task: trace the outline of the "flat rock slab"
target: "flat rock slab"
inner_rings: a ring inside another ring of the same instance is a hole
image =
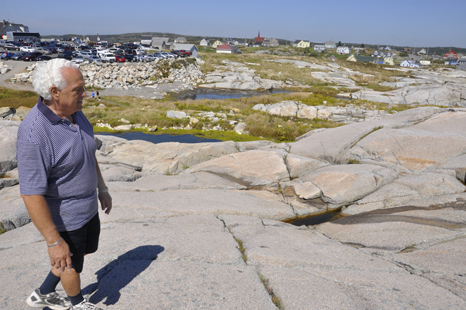
[[[464,192],[466,187],[454,177],[448,175],[436,173],[418,173],[403,176],[393,182],[381,188],[346,208],[341,213],[347,216],[379,209],[391,208],[401,206],[407,204],[416,200],[439,196],[455,194],[460,194]]]
[[[282,201],[278,195],[265,191],[245,191],[207,189],[203,190],[188,190],[153,192],[117,192],[112,195],[115,205],[115,211],[122,207],[136,211],[141,210],[150,210],[160,212],[167,212],[176,213],[180,215],[195,214],[223,214],[257,216],[263,218],[282,220],[295,218],[296,216],[291,207]]]
[[[335,221],[322,224],[317,226],[318,230],[341,242],[359,246],[397,252],[406,249],[444,240],[450,240],[462,235],[465,233],[466,223],[466,205],[462,203],[460,204],[454,204],[432,208],[412,207],[402,207],[383,210],[378,210],[344,218],[339,219]]]
[[[282,155],[277,152],[271,151],[254,150],[245,152],[226,155],[206,162],[201,163],[187,170],[186,173],[204,171],[214,173],[235,180],[239,183],[248,186],[258,186],[271,184],[289,180],[290,177]]]
[[[239,190],[245,189],[247,187],[208,172],[200,172],[196,173],[179,175],[165,175],[153,174],[145,175],[133,182],[113,182],[108,185],[111,191],[155,191],[178,190],[201,189],[221,189],[228,190],[232,189]]]

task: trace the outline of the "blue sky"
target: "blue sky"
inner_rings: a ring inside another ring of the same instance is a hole
[[[137,32],[165,32],[189,35],[251,38],[256,36],[259,29],[262,36],[293,40],[298,39],[305,39],[315,42],[331,40],[357,43],[424,47],[433,46],[459,47],[466,48],[465,22],[466,0],[451,0],[447,2],[428,0],[399,0],[383,1],[355,0],[351,1],[339,0],[295,0],[283,1],[269,0],[247,1],[243,0],[223,1],[150,0],[76,1],[51,1],[23,0],[21,1],[4,1],[0,6],[0,18],[27,25],[31,32],[38,32],[43,35],[72,33],[81,34],[115,34]]]

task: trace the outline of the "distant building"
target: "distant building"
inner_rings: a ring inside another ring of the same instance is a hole
[[[151,46],[152,42],[152,36],[142,35],[141,38],[141,45],[147,46]]]
[[[94,42],[92,43],[100,42],[101,40],[100,36],[98,34],[96,35],[89,35],[85,36],[84,41],[85,43]]]
[[[29,32],[29,27],[22,24],[18,24],[10,22],[3,20],[0,24],[0,39],[4,39],[9,41],[20,42],[40,42],[40,33],[33,33]]]
[[[210,40],[206,40],[205,38],[200,41],[200,46],[209,46],[210,44]]]
[[[393,66],[395,65],[394,59],[391,57],[385,57],[383,60],[383,64]]]
[[[169,46],[169,38],[167,37],[152,37],[151,42],[151,46],[160,50],[165,50],[169,49],[168,44]]]
[[[223,44],[220,40],[216,40],[212,45],[213,48],[217,48],[219,46]]]
[[[338,46],[336,52],[341,55],[345,54],[349,54],[350,52],[350,51],[349,47],[344,46],[340,46],[339,48]]]
[[[174,41],[174,43],[183,44],[187,43],[187,41],[185,37],[177,37]]]
[[[197,54],[198,48],[193,44],[177,44],[174,48],[173,50],[177,51],[178,50],[182,50],[187,51],[191,53],[191,57],[196,58],[197,58]]]
[[[262,44],[265,39],[265,37],[261,37],[260,35],[260,31],[259,30],[258,35],[255,39],[254,37],[254,43],[260,43]]]
[[[279,45],[279,43],[277,39],[273,38],[267,38],[265,39],[264,40],[262,46],[267,47],[278,47]]]
[[[461,70],[466,70],[466,58],[463,57],[463,58],[458,59],[456,67],[456,69]]]
[[[420,60],[420,64],[424,66],[431,65],[431,61],[429,60]]]
[[[329,41],[325,42],[325,48],[328,49],[335,49],[336,47],[336,43],[333,41]]]
[[[311,46],[311,42],[307,40],[295,40],[293,44],[293,46],[300,48],[309,48]]]
[[[29,33],[29,29],[28,26],[24,26],[23,24],[17,24],[3,20],[0,24],[0,36],[4,39],[6,39],[7,33],[10,32],[16,32]],[[2,37],[5,36],[4,38]]]
[[[216,48],[216,52],[219,53],[228,53],[230,54],[234,52],[234,48],[228,44],[226,43],[221,45],[220,45]]]
[[[321,52],[325,51],[326,47],[325,49],[325,45],[321,44],[315,44],[314,47],[314,51],[317,52]]]
[[[456,52],[452,51],[448,52],[445,56],[445,58],[458,58],[458,56]]]
[[[247,46],[250,44],[248,44],[247,40],[238,40],[237,43],[238,46]]]
[[[347,61],[356,62],[367,63],[374,62],[376,58],[369,56],[364,56],[352,54],[347,59]]]
[[[411,60],[404,60],[400,65],[401,67],[405,67],[418,68],[420,67],[420,64],[415,61]]]

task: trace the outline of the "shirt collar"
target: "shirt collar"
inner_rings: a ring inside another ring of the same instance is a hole
[[[43,102],[44,98],[41,96],[40,96],[37,103],[37,107],[42,114],[54,125],[59,123],[61,121],[65,121],[57,115]],[[76,113],[73,113],[73,117],[75,114]],[[76,118],[75,121],[76,123]]]

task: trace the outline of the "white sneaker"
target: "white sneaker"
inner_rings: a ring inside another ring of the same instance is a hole
[[[71,310],[104,310],[85,300],[80,303],[74,306],[72,306]]]
[[[47,294],[41,294],[39,289],[37,289],[27,298],[26,302],[30,307],[37,308],[41,308],[48,307],[55,310],[67,310],[72,306],[70,300],[66,297],[60,297],[58,293],[54,292]]]

